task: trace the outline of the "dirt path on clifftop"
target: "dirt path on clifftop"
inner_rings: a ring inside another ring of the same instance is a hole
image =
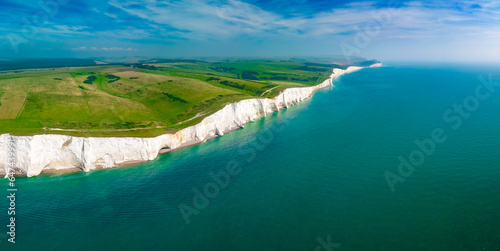
[[[265,95],[266,93],[271,91],[276,88],[280,86],[275,86],[277,87],[274,87],[264,92],[261,96],[261,97]]]

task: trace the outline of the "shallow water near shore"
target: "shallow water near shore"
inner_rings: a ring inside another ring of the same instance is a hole
[[[16,244],[9,244],[4,236],[0,235],[0,250],[168,250],[314,250],[329,241],[333,250],[500,250],[500,139],[500,87],[488,97],[475,100],[477,87],[483,84],[477,77],[493,74],[493,81],[500,82],[500,67],[388,67],[363,70],[343,76],[335,82],[336,87],[319,91],[312,98],[288,109],[248,124],[242,129],[205,143],[165,154],[151,162],[135,166],[73,174],[44,174],[37,177],[16,179]],[[443,143],[436,143],[431,154],[423,154],[423,159],[411,158],[413,151],[425,152],[414,142],[433,138],[435,129],[441,130]],[[413,165],[414,171],[402,176],[398,169],[400,155]],[[444,120],[443,115],[456,104],[462,104],[468,99],[466,117],[452,111]],[[0,223],[8,224],[6,197],[0,201]],[[388,171],[405,181],[389,185],[386,178]],[[0,187],[8,188],[7,180],[1,180]],[[488,94],[488,87],[483,87],[480,94]]]

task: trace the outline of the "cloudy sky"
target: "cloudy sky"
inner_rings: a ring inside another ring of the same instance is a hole
[[[96,0],[1,0],[0,57],[113,57],[128,56],[167,57],[224,56],[318,56],[343,55],[347,58],[357,56],[387,60],[420,61],[500,61],[500,1],[483,0],[471,1],[405,1],[293,0],[227,0],[223,1],[207,0]]]

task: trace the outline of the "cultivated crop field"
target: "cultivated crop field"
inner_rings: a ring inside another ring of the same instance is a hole
[[[312,86],[324,81],[331,74],[332,65],[287,61],[206,62],[191,60],[163,60],[159,59],[133,64],[51,68],[13,70],[0,72],[0,133],[10,133],[16,135],[53,134],[66,134],[78,136],[138,136],[149,137],[173,132],[199,122],[205,117],[217,111],[229,103],[244,99],[262,97],[272,98],[285,88],[301,86]]]

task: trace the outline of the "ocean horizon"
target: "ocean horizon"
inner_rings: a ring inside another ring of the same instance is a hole
[[[68,174],[42,174],[36,177],[16,179],[16,243],[9,250],[41,249],[46,250],[219,250],[498,250],[500,231],[500,132],[498,128],[500,121],[500,65],[456,64],[438,65],[390,63],[382,67],[365,69],[344,75],[334,81],[334,87],[318,90],[312,98],[248,124],[244,128],[201,144],[167,153],[148,163],[118,168]],[[2,222],[8,222],[8,214],[1,214]],[[1,247],[8,240],[0,235]],[[7,188],[8,180],[4,179],[0,184]],[[8,209],[6,199],[0,204]]]

